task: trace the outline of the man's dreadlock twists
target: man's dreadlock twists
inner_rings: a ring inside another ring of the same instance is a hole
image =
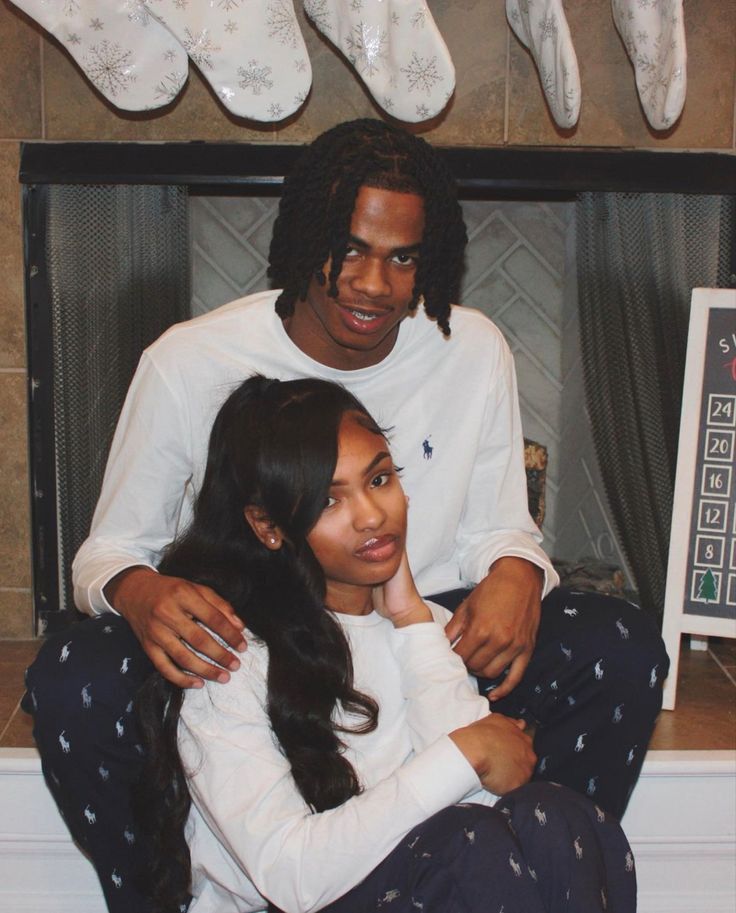
[[[410,309],[415,309],[422,295],[427,315],[435,319],[445,335],[449,335],[450,306],[457,296],[467,236],[453,178],[441,157],[425,140],[378,120],[362,119],[338,125],[320,136],[308,147],[285,182],[270,249],[269,275],[283,290],[276,303],[277,314],[284,319],[293,313],[296,300],[305,300],[310,282],[330,258],[329,293],[336,298],[338,279],[348,247],[349,229],[357,195],[362,186],[418,194],[424,198],[425,227]]]

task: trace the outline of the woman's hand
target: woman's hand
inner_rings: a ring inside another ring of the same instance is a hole
[[[373,604],[376,611],[393,622],[394,627],[399,628],[411,624],[426,622],[431,622],[433,618],[429,609],[423,601],[416,588],[409,566],[406,550],[404,550],[401,563],[395,575],[379,587],[373,589]]]
[[[537,759],[532,747],[532,739],[524,732],[525,726],[524,720],[515,720],[497,713],[492,713],[486,717],[450,733],[451,738],[475,770],[484,788],[499,796],[526,783],[531,779]]]

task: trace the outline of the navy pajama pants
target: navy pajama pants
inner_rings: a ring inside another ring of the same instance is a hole
[[[510,716],[522,716],[536,724],[535,749],[539,758],[536,778],[561,783],[590,798],[601,809],[619,819],[635,784],[661,701],[668,663],[662,640],[650,619],[633,605],[615,598],[557,589],[545,598],[536,650],[520,685],[493,708]],[[126,622],[118,616],[106,615],[86,621],[46,641],[27,673],[27,692],[22,706],[34,716],[34,733],[47,783],[72,834],[94,863],[111,913],[148,913],[150,905],[136,888],[135,870],[146,854],[144,839],[137,832],[131,808],[131,788],[139,776],[141,751],[133,708],[135,693],[153,668]],[[457,605],[468,591],[433,598]],[[481,691],[493,688],[493,682],[481,682]],[[450,913],[441,908],[430,913]]]
[[[620,821],[637,780],[662,700],[662,687],[670,665],[661,636],[651,618],[631,603],[611,596],[556,588],[544,600],[535,650],[522,680],[511,693],[494,704],[493,710],[511,717],[522,717],[535,726],[534,747],[539,759],[534,778],[563,784],[590,798]],[[453,611],[468,594],[469,590],[455,590],[431,598]],[[479,680],[480,693],[489,693],[501,681]]]
[[[493,808],[465,803],[446,808],[414,829],[356,888],[323,909],[323,913],[418,913],[632,913],[636,910],[636,882],[632,852],[618,822],[588,800],[563,787],[535,781],[503,796]]]

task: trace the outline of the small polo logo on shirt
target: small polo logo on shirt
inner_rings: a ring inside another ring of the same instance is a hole
[[[422,443],[423,451],[423,458],[426,460],[431,460],[433,455],[434,448],[430,443],[429,437],[424,439]]]

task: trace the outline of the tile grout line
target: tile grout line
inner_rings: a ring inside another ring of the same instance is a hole
[[[731,683],[736,687],[736,681],[723,664],[717,656],[711,649],[708,649],[708,653]]]
[[[45,91],[45,51],[43,34],[39,34],[39,60],[40,82],[40,105],[41,127],[41,137],[42,141],[46,141],[46,114]]]
[[[0,750],[3,746],[2,743],[4,738],[17,714],[20,709],[20,706],[22,698],[19,698],[15,708],[11,714],[6,724],[0,732]]]
[[[733,84],[734,82],[734,99],[732,127],[732,146],[736,151],[736,72],[735,70]]]
[[[508,145],[509,119],[510,93],[510,88],[509,84],[510,78],[510,57],[511,39],[510,35],[511,31],[507,24],[506,31],[506,55],[505,78],[504,107],[503,146]]]

